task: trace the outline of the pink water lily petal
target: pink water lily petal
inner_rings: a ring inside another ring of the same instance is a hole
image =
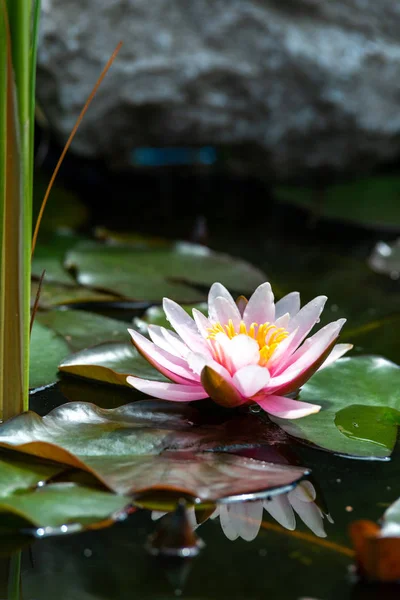
[[[164,329],[159,326],[153,325],[148,325],[148,331],[149,335],[153,343],[162,349],[177,357],[182,358],[182,356],[167,340],[163,334],[162,329]]]
[[[216,372],[220,374],[223,378],[230,382],[232,379],[230,374],[226,368],[222,365],[214,360],[207,357],[201,354],[197,353],[190,353],[187,358],[188,365],[191,370],[195,373],[199,375],[205,366],[209,366]]]
[[[256,365],[249,365],[242,368],[235,373],[232,378],[233,383],[241,395],[246,398],[250,398],[259,392],[264,387],[267,385],[270,379],[270,375],[267,368]]]
[[[273,376],[275,372],[279,367],[280,363],[282,359],[286,354],[288,349],[292,344],[294,338],[297,334],[297,329],[289,333],[288,337],[283,340],[279,345],[268,361],[268,369]]]
[[[318,369],[321,370],[328,366],[332,364],[346,353],[353,348],[353,344],[347,344],[336,344],[331,352],[327,358],[324,362]]]
[[[190,352],[191,351],[187,345],[183,342],[179,335],[172,331],[161,326],[161,332],[163,336],[172,348],[177,352],[179,356],[185,359]]]
[[[217,306],[215,304],[216,298],[224,298],[228,304],[231,308],[231,314],[233,315],[228,318],[235,318],[236,315],[239,315],[239,321],[240,319],[240,314],[236,304],[228,290],[221,284],[217,282],[212,285],[209,291],[208,297],[208,301],[209,319],[213,322],[217,322],[221,320],[219,317],[218,310]]]
[[[283,371],[290,360],[291,354],[295,351],[311,330],[318,320],[326,302],[327,298],[326,296],[319,296],[303,307],[290,321],[287,328],[289,334],[297,328],[297,333],[294,337],[291,344],[287,350],[286,355],[280,364],[277,370],[277,374]]]
[[[222,324],[228,324],[230,319],[237,331],[240,325],[241,317],[239,310],[234,302],[229,302],[226,298],[222,297],[216,297],[213,302],[213,313],[216,317],[215,321],[219,322]]]
[[[199,333],[198,329],[194,321],[184,310],[184,309],[175,302],[164,297],[163,304],[163,308],[167,319],[178,334],[191,350],[195,352],[207,352],[207,345],[205,341]]]
[[[253,339],[246,335],[242,334],[238,335],[231,339],[223,334],[218,334],[216,337],[217,341],[222,345],[225,353],[229,358],[229,363],[234,372],[249,364],[255,365],[259,362],[260,356],[258,343]]]
[[[209,397],[208,396],[204,389],[198,385],[186,385],[174,383],[160,382],[142,379],[137,377],[129,376],[127,378],[127,383],[136,389],[146,394],[160,399],[169,400],[180,402],[189,402],[202,399]]]
[[[269,500],[264,500],[263,505],[265,510],[282,526],[291,531],[295,530],[296,526],[296,521],[294,513],[287,494],[280,494],[282,495],[274,496]]]
[[[285,419],[295,419],[310,415],[311,414],[319,412],[320,406],[295,400],[283,396],[270,395],[262,397],[254,397],[254,399],[260,407],[268,413],[277,417]]]
[[[199,381],[199,377],[192,372],[188,367],[186,361],[165,351],[139,333],[131,329],[128,329],[134,343],[139,352],[144,355],[147,360],[161,372],[165,374],[165,368],[168,372],[173,374],[173,380],[184,384],[193,381]]]
[[[194,308],[192,311],[193,317],[199,332],[204,339],[207,339],[210,333],[210,329],[212,329],[212,324],[210,320],[202,313],[197,309]]]
[[[345,321],[345,319],[341,319],[336,322],[330,323],[319,331],[311,338],[305,341],[303,345],[293,356],[293,362],[279,375],[275,375],[272,377],[268,386],[268,392],[273,393],[278,391],[283,394],[288,393],[303,384],[306,379],[302,376],[310,370],[309,377],[315,372],[324,361],[330,346],[334,344]],[[300,376],[304,381],[299,381]],[[297,385],[289,385],[292,383]]]
[[[289,313],[290,317],[292,318],[299,312],[300,308],[300,293],[295,291],[288,294],[275,303],[275,317],[276,319],[280,317],[286,313]]]
[[[274,325],[278,328],[282,328],[287,329],[290,319],[290,314],[288,313],[283,314],[283,315],[276,319]]]
[[[268,322],[273,322],[275,318],[275,313],[274,296],[271,287],[269,283],[262,283],[255,291],[249,300],[243,314],[243,320],[248,328],[253,322],[260,324]]]
[[[296,350],[291,357],[282,376],[282,377],[291,375],[305,369],[315,361],[338,336],[346,320],[347,319],[341,319],[330,323],[319,330],[319,331],[309,338],[305,340],[301,347]]]

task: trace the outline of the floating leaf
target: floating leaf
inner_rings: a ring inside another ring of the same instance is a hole
[[[130,323],[121,321],[86,311],[78,310],[53,310],[50,311],[38,313],[37,318],[38,322],[48,327],[66,339],[71,350],[75,351],[107,341],[108,342],[127,341],[129,337],[128,330]]]
[[[89,312],[74,310],[55,310],[37,313],[33,329],[31,344],[30,387],[33,388],[49,384],[58,380],[58,365],[70,355],[72,351],[81,349],[96,343],[108,340],[122,340],[128,338],[127,328],[130,324]],[[145,363],[144,359],[140,358],[139,363]]]
[[[219,281],[231,289],[245,293],[251,291],[266,279],[264,274],[250,264],[223,254],[216,253],[205,247],[192,244],[177,243],[172,248],[147,249],[135,248],[128,245],[115,246],[91,242],[86,242],[78,245],[67,254],[64,265],[68,269],[73,269],[76,273],[77,281],[83,285],[114,292],[131,299],[158,302],[165,296],[183,302],[195,302],[205,298],[205,292],[199,290],[198,286],[208,286],[215,281]]]
[[[385,458],[391,454],[396,438],[393,434],[393,426],[397,421],[400,408],[400,367],[381,357],[369,357],[344,358],[317,373],[305,384],[300,393],[300,400],[322,405],[322,410],[317,414],[294,421],[279,419],[273,419],[289,434],[336,453],[367,458]],[[360,427],[349,427],[349,416],[356,417]],[[365,417],[360,406],[365,408]]]
[[[280,186],[275,188],[274,195],[278,200],[300,206],[310,210],[320,217],[342,220],[373,228],[379,228],[398,229],[400,225],[400,178],[395,176],[378,176],[360,179],[346,183],[329,186],[322,190],[302,187]]]
[[[59,365],[59,370],[64,373],[115,385],[123,385],[129,387],[126,381],[127,376],[130,375],[158,381],[169,381],[150,364],[147,360],[143,358],[131,344],[113,343],[105,343],[76,353],[70,356]]]
[[[47,327],[36,321],[33,327],[31,339],[30,373],[29,382],[31,388],[34,388],[46,385],[57,380],[58,364],[70,354],[70,349],[66,341],[56,333]]]
[[[187,495],[206,501],[217,501],[230,496],[259,493],[271,494],[289,489],[308,472],[304,468],[279,465],[218,452],[207,452],[194,455],[193,450],[211,448],[229,439],[229,428],[206,426],[195,427],[192,421],[195,409],[158,402],[142,401],[111,410],[100,409],[94,405],[83,403],[70,403],[55,409],[43,418],[32,412],[25,413],[0,425],[0,446],[44,458],[90,472],[111,490],[121,494],[140,495],[154,490]],[[231,436],[231,448],[238,446],[236,436]],[[265,426],[258,442],[266,440]],[[258,418],[251,421],[259,427]],[[192,451],[176,453],[177,449]],[[248,429],[247,435],[256,441]]]
[[[52,281],[68,285],[73,285],[76,283],[74,278],[64,267],[63,262],[65,254],[69,248],[73,246],[83,238],[81,236],[69,232],[65,233],[56,233],[41,235],[32,260],[32,275],[36,277],[40,277],[43,271],[46,270],[46,282]]]
[[[60,306],[79,303],[90,303],[115,302],[121,299],[117,296],[76,285],[65,285],[50,281],[47,281],[45,277],[40,296],[39,306],[43,309],[48,309]],[[36,297],[38,286],[38,280],[32,280],[31,285],[31,298]]]
[[[99,522],[104,522],[103,525],[110,524],[105,522],[114,519],[114,514],[122,510],[130,503],[130,499],[125,497],[70,483],[44,484],[51,478],[61,473],[66,467],[54,463],[39,461],[33,457],[26,457],[14,453],[0,458],[0,516],[6,515],[6,519],[1,519],[0,529],[4,535],[5,530],[11,531],[32,525],[45,528],[62,526],[71,523],[82,526],[94,525],[99,526]]]

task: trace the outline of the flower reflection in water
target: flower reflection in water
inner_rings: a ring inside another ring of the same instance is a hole
[[[311,531],[318,537],[326,537],[324,525],[324,518],[333,523],[331,516],[323,511],[316,503],[316,489],[310,481],[304,481],[288,493],[275,496],[268,499],[244,502],[237,502],[220,504],[208,518],[214,519],[219,518],[221,527],[226,537],[231,541],[241,538],[248,542],[254,540],[258,534],[262,523],[264,510],[270,514],[281,526],[289,530],[296,530],[296,514]],[[193,530],[203,523],[198,523],[196,516],[195,509],[191,508],[188,513]],[[152,511],[152,519],[156,520],[165,515],[165,512]]]

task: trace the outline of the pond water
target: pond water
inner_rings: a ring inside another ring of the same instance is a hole
[[[293,531],[293,514],[289,509],[290,495],[277,520],[259,503],[238,504],[229,514],[208,519],[195,530],[204,545],[195,558],[169,559],[152,556],[148,550],[149,536],[161,526],[150,510],[141,509],[110,528],[85,532],[78,535],[64,535],[38,540],[22,552],[21,581],[21,597],[25,600],[166,599],[180,597],[196,600],[216,599],[259,600],[317,600],[398,598],[400,591],[396,586],[368,585],[357,580],[354,570],[354,557],[347,526],[355,519],[378,520],[386,508],[400,496],[400,454],[397,446],[390,461],[355,460],[334,455],[292,440],[290,448],[298,462],[311,470],[319,504],[331,518],[304,509],[302,515],[311,528],[297,515]],[[379,354],[399,364],[400,359],[398,303],[399,283],[386,276],[373,273],[365,263],[376,241],[393,239],[390,233],[378,233],[339,224],[310,222],[306,214],[290,209],[264,210],[260,223],[253,210],[247,218],[244,210],[233,222],[226,221],[222,205],[213,215],[209,205],[206,211],[208,226],[207,241],[210,247],[248,260],[264,271],[280,296],[294,289],[300,290],[304,302],[321,293],[328,296],[327,321],[344,316],[348,319],[344,341],[354,341],[354,354]],[[66,401],[79,399],[93,401],[97,391],[100,405],[110,407],[120,402],[113,388],[92,387],[89,394],[87,384],[70,380],[32,396],[32,408],[41,414]],[[9,558],[3,557],[1,567],[0,599],[7,596]],[[187,237],[185,218],[167,228],[168,234]],[[128,322],[133,313],[108,309],[107,314]],[[150,233],[159,234],[166,230],[165,224],[157,223]],[[255,538],[248,542],[240,536]],[[240,533],[236,540],[227,539]]]

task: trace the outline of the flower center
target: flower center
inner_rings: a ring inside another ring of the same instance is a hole
[[[215,339],[217,334],[224,333],[230,339],[238,335],[243,334],[249,336],[258,343],[260,351],[260,357],[259,364],[264,367],[279,345],[290,334],[283,328],[279,328],[268,322],[262,324],[252,323],[248,328],[242,320],[237,331],[231,319],[224,326],[219,322],[215,323],[213,327],[208,329],[209,332],[208,339]]]

